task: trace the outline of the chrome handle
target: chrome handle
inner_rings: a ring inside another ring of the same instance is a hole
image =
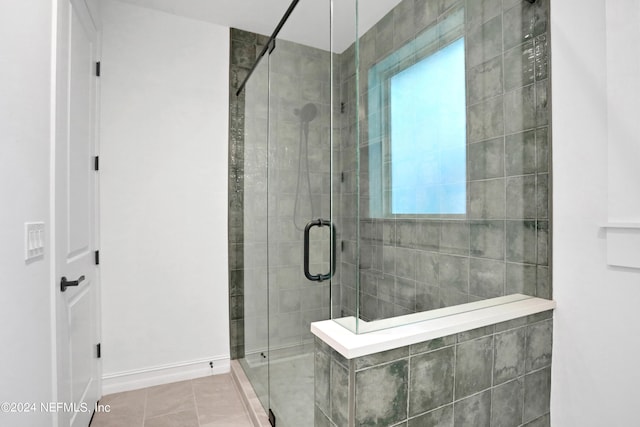
[[[61,292],[65,292],[67,287],[72,287],[79,286],[80,283],[85,280],[85,276],[83,275],[78,278],[78,280],[74,281],[68,281],[66,277],[63,276],[61,280],[60,287]]]

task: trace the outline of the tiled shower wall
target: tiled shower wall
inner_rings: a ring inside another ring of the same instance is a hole
[[[234,94],[269,38],[240,30],[231,29],[230,144],[230,166],[229,193],[231,354],[233,359],[258,354],[267,349],[268,328],[271,350],[313,343],[309,323],[330,317],[328,283],[309,282],[304,276],[302,268],[303,228],[310,219],[329,217],[329,78],[329,58],[327,52],[278,39],[271,58],[264,57],[239,97]],[[329,245],[326,234],[313,234],[311,249],[311,273],[328,272]],[[317,109],[317,116],[309,123],[308,144],[304,144],[305,137],[300,125],[299,109],[311,102]],[[298,188],[299,166],[302,171],[302,179]],[[304,162],[298,163],[301,149]],[[309,193],[313,204],[313,213],[310,208]],[[309,182],[305,181],[308,166]]]
[[[344,225],[339,231],[344,244],[340,259],[340,311],[345,315],[355,315],[355,306],[359,304],[361,319],[374,320],[516,293],[551,298],[550,255],[550,121],[548,29],[549,0],[538,0],[534,5],[522,0],[404,0],[360,39],[360,106],[356,115],[354,45],[342,54],[340,63],[341,99],[345,113],[340,116],[342,183],[336,209]],[[377,111],[369,111],[368,72],[372,66],[409,43],[416,45],[414,54],[398,66],[400,70],[460,37],[465,36],[467,95],[467,212],[466,217],[373,217],[369,211],[371,192],[369,185],[369,150],[385,141],[386,135],[370,135],[369,117],[383,116],[388,106],[382,104]],[[360,171],[355,158],[357,117],[360,121],[359,133]],[[352,218],[359,209],[359,230]],[[356,293],[355,284],[359,271],[360,293]],[[359,172],[359,199],[355,182]],[[358,231],[361,246],[357,250]]]
[[[264,44],[267,40],[262,37],[231,28],[230,64],[229,113],[230,120],[229,127],[229,180],[228,184],[229,204],[229,264],[230,350],[231,358],[236,359],[244,357],[245,351],[244,328],[244,156],[245,122],[245,98],[244,93],[236,97],[236,91],[248,73],[260,49],[260,43]]]
[[[550,426],[550,389],[552,342],[552,312],[546,312],[474,330],[355,359],[347,360],[320,340],[316,340],[315,363],[315,427],[386,426],[429,427],[443,426],[458,427],[480,426],[485,427],[512,426],[545,427]]]

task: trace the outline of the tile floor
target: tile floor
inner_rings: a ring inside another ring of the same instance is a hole
[[[243,404],[241,396],[230,374],[224,374],[126,392],[104,396],[99,404],[110,405],[110,412],[96,413],[90,427],[252,427],[253,425]]]

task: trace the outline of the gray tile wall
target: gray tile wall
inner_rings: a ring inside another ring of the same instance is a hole
[[[552,352],[552,312],[550,311],[470,331],[359,358],[347,360],[317,338],[315,354],[315,426],[348,426],[465,427],[549,426],[551,356]]]
[[[344,179],[334,191],[338,194],[336,211],[343,221],[339,238],[346,242],[340,256],[339,292],[333,294],[341,297],[335,308],[335,314],[355,315],[358,306],[360,319],[373,320],[516,293],[551,298],[550,255],[550,118],[548,18],[550,0],[539,0],[533,5],[521,0],[404,0],[360,39],[360,112],[356,115],[354,45],[340,56],[338,71],[342,82],[340,96],[346,111],[337,118],[336,140],[343,144],[337,152]],[[384,117],[386,107],[382,104],[379,111],[369,111],[368,72],[371,67],[409,43],[415,43],[414,55],[407,60],[412,63],[463,35],[466,46],[467,111],[467,213],[464,217],[374,216],[369,210],[371,196],[369,162],[370,150],[378,149],[387,136],[369,134],[369,121]],[[361,290],[355,289],[358,276]]]

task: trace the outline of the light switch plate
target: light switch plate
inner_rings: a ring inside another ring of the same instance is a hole
[[[44,222],[27,222],[25,225],[25,261],[29,261],[43,256],[44,254],[45,233],[44,226]]]

